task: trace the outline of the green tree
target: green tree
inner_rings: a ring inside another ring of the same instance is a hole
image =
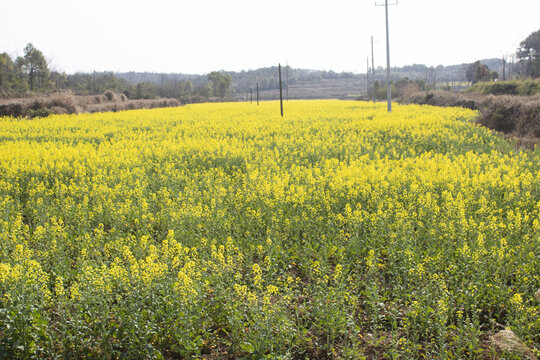
[[[144,83],[137,83],[136,90],[136,97],[137,99],[141,99],[144,98]]]
[[[55,91],[56,90],[60,90],[66,88],[67,84],[67,74],[56,71],[52,71],[50,74],[49,79],[51,84]]]
[[[222,99],[228,94],[232,81],[231,75],[227,74],[222,74],[224,73],[214,71],[207,75],[208,80],[211,82],[212,90],[214,95],[218,96]]]
[[[466,76],[467,80],[472,82],[474,84],[481,81],[489,81],[491,77],[491,74],[489,69],[486,65],[481,63],[480,61],[476,61],[476,62],[468,66],[466,72]]]
[[[540,75],[540,30],[532,33],[524,40],[520,44],[520,46],[516,53],[517,57],[521,62],[526,64],[527,71],[528,75],[534,78]]]
[[[49,72],[46,60],[42,52],[34,47],[30,42],[25,48],[24,51],[25,54],[23,58],[23,69],[28,76],[28,82],[32,92],[36,86],[43,88],[47,87],[48,83]]]
[[[10,72],[10,65],[12,65],[12,61],[8,54],[7,53],[4,53],[0,54],[0,89],[6,87],[8,80],[8,76]]]
[[[93,93],[99,94],[104,92],[108,90],[115,92],[120,92],[120,85],[118,80],[115,75],[111,72],[105,72],[107,73],[99,74],[93,73],[93,87],[94,85]]]
[[[189,80],[182,82],[181,87],[179,99],[183,102],[185,103],[190,102],[193,95],[194,90],[193,83]]]
[[[207,84],[206,86],[202,87],[199,91],[200,95],[208,100],[213,94],[213,89],[211,84]]]
[[[17,61],[14,62],[11,58],[7,53],[0,53],[0,90],[5,93],[13,95],[14,94],[21,93],[27,90],[26,78],[22,72],[22,64]]]

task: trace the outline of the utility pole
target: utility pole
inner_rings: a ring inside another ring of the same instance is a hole
[[[288,60],[286,60],[286,95],[287,103],[289,100],[289,71],[288,73],[289,68],[288,64]]]
[[[512,54],[512,60],[509,65],[509,74],[508,76],[509,80],[512,80],[513,73],[512,75],[513,69],[514,57]]]
[[[530,48],[532,49],[529,49],[529,62],[530,72],[529,72],[532,79],[534,79],[536,75],[535,67],[534,65],[534,61],[536,58],[536,51],[534,48]]]
[[[503,69],[502,80],[505,81],[506,79],[506,60],[504,54],[502,60]]]
[[[367,57],[366,60],[367,67],[366,72],[366,101],[369,101],[370,94],[369,79],[369,57]]]
[[[280,104],[281,116],[283,119],[283,102],[282,85],[281,68],[280,62],[278,65],[279,79],[280,97]]]
[[[257,106],[259,106],[259,84],[258,82],[256,87],[257,99]]]
[[[396,0],[396,3],[388,4],[388,0],[385,0],[384,7],[385,5],[386,25],[386,35],[387,69],[387,103],[388,112],[392,112],[391,101],[392,103],[391,92],[391,85],[390,64],[390,54],[389,37],[389,33],[388,10],[388,5],[397,5],[398,1]],[[380,5],[376,3],[376,6],[383,6],[382,4]]]
[[[373,40],[373,36],[371,36],[371,50],[372,58],[371,56],[372,62],[372,71],[371,69],[372,80],[371,85],[372,83],[371,93],[372,101],[375,102],[375,95],[374,91],[375,87],[374,86],[375,83],[374,76],[375,69],[374,64],[374,57]]]

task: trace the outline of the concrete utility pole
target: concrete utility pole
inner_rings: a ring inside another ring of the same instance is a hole
[[[375,102],[375,96],[376,94],[374,92],[374,82],[375,84],[374,75],[375,70],[374,63],[374,57],[373,40],[373,36],[371,36],[371,51],[372,55],[371,60],[372,58],[372,71],[371,69],[372,80],[371,85],[372,83],[372,101]]]
[[[512,59],[510,63],[509,64],[509,68],[508,72],[509,72],[508,76],[509,80],[512,80],[513,72],[514,57],[512,54]]]
[[[503,55],[502,60],[503,69],[502,80],[505,81],[506,79],[506,60],[505,55]]]
[[[280,103],[281,117],[283,117],[283,102],[282,85],[281,68],[280,62],[278,65],[279,80],[280,96]]]
[[[287,103],[289,100],[289,72],[288,60],[286,60],[286,95]]]
[[[530,71],[529,71],[531,78],[533,78],[534,79],[536,75],[534,64],[534,60],[536,59],[536,51],[534,48],[530,48],[529,51],[529,63]]]
[[[367,57],[366,60],[367,69],[366,70],[366,101],[369,101],[370,94],[369,77],[369,57]]]
[[[391,101],[392,101],[391,94],[391,85],[390,64],[390,54],[389,37],[389,33],[388,10],[388,6],[391,5],[398,5],[398,0],[397,2],[392,4],[388,4],[388,0],[385,0],[384,7],[385,5],[386,23],[386,37],[387,59],[387,92],[388,112],[392,112]],[[380,5],[376,3],[376,6],[384,6],[381,3]]]

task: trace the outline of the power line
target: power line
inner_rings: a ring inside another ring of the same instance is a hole
[[[304,63],[310,60],[321,52],[322,52],[335,44],[351,34],[352,33],[358,29],[358,24],[354,24],[353,26],[339,36],[335,38],[331,41],[321,47],[318,48],[309,55],[301,59],[300,63]]]

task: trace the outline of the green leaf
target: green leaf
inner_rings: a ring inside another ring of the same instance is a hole
[[[254,352],[254,347],[251,343],[247,342],[244,342],[240,344],[240,348],[244,351],[251,354],[252,353]]]

